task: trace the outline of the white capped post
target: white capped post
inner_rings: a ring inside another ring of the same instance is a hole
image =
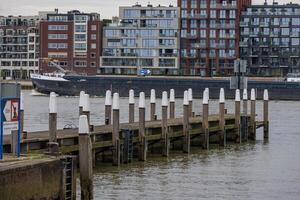
[[[163,91],[162,96],[162,106],[168,106],[168,95],[166,91]]]
[[[83,109],[84,100],[84,96],[85,92],[83,91],[80,92],[79,101],[79,116],[82,115]]]
[[[250,133],[249,135],[250,139],[255,140],[256,138],[256,124],[255,120],[256,116],[256,93],[254,88],[252,88],[251,91],[251,96],[250,98],[251,102],[250,119]]]
[[[79,118],[79,130],[78,128],[79,135],[78,139],[79,147],[79,162],[80,178],[81,194],[81,198],[84,199],[93,199],[93,171],[92,150],[92,144],[91,139],[89,133],[89,128],[88,119],[86,115],[81,115]]]
[[[189,153],[190,151],[190,135],[189,128],[190,130],[189,119],[190,114],[189,111],[189,93],[186,89],[184,92],[183,105],[183,152],[185,153]]]
[[[175,118],[175,91],[176,90],[172,89],[170,91],[170,101],[169,99],[170,103],[170,117],[171,119]]]
[[[82,114],[87,116],[89,126],[90,124],[90,101],[89,94],[84,94],[83,99],[83,112]]]
[[[247,89],[244,89],[243,92],[243,115],[246,116],[247,115],[248,107],[248,96]]]
[[[162,96],[162,112],[161,129],[161,133],[162,141],[161,139],[162,147],[162,155],[164,156],[168,156],[169,154],[169,143],[168,128],[167,124],[168,112],[168,95],[166,91],[163,91]]]
[[[236,89],[235,94],[235,126],[237,127],[236,130],[236,141],[237,143],[241,143],[241,134],[240,130],[241,116],[241,105],[240,100],[241,102],[240,90],[238,89]]]
[[[49,107],[49,113],[57,113],[57,101],[55,93],[50,92],[52,93],[50,94]]]
[[[156,94],[154,89],[151,89],[150,96],[150,120],[152,121],[156,120]]]
[[[188,91],[188,95],[189,109],[189,116],[192,117],[193,115],[193,92],[191,88],[189,88]]]
[[[269,137],[269,113],[268,115],[269,111],[269,94],[267,89],[264,90],[263,99],[264,100],[263,107],[263,112],[264,128],[264,139],[268,139]]]
[[[105,124],[107,125],[111,124],[111,118],[112,102],[112,95],[110,90],[108,90],[106,91],[105,100]]]
[[[145,136],[145,94],[144,92],[140,92],[139,95],[139,138],[138,153],[138,157],[140,161],[144,161],[146,160],[147,150],[147,142]]]
[[[25,93],[21,92],[20,97],[20,132],[22,135],[23,139],[26,139],[27,137],[27,135],[22,133],[24,132],[24,95],[24,94]]]
[[[113,112],[113,120],[112,127],[113,125],[112,142],[114,147],[113,152],[113,165],[119,166],[120,164],[120,141],[119,137],[120,131],[119,127],[120,121],[120,110],[119,97],[119,93],[114,93],[113,96],[112,108]]]
[[[185,89],[184,94],[183,105],[189,105],[188,98],[188,91],[186,90]]]
[[[209,149],[209,124],[208,120],[209,110],[209,90],[205,89],[203,93],[203,103],[202,126],[205,137],[204,143],[203,146],[205,149]]]
[[[219,143],[221,146],[225,146],[226,144],[225,126],[225,97],[224,88],[222,88],[220,89],[219,102],[219,120],[220,132]]]
[[[50,93],[49,106],[49,140],[48,147],[50,155],[54,155],[58,154],[58,150],[57,135],[57,103],[56,94],[52,92]]]
[[[134,90],[132,89],[130,90],[129,91],[129,123],[133,123],[134,121],[134,109],[135,103],[134,94]]]

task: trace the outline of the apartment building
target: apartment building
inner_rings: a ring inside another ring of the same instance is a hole
[[[248,70],[249,74],[259,76],[284,76],[288,73],[300,73],[300,5],[291,3],[283,5],[280,5],[276,2],[269,5],[266,3],[263,5],[253,5],[248,7],[246,11],[242,12],[240,25],[241,27],[241,33],[240,48],[241,58],[248,61]]]
[[[39,59],[39,52],[38,54],[39,46],[39,40],[38,23],[41,16],[37,15],[35,16],[6,16],[8,17],[0,16],[0,65],[1,77],[22,78],[29,78],[30,73],[38,71]]]
[[[75,10],[64,13],[57,13],[48,14],[46,20],[40,21],[40,37],[41,41],[39,51],[40,49],[40,57],[41,61],[40,66],[40,72],[53,72],[57,70],[55,66],[50,62],[44,62],[50,58],[54,62],[66,70],[85,74],[96,74],[100,64],[100,57],[102,46],[101,40],[102,36],[102,24],[100,20],[100,14],[96,13],[85,13]]]
[[[178,0],[178,6],[180,7],[181,17],[181,66],[181,73],[185,75],[216,76],[226,76],[233,73],[234,64],[234,60],[239,57],[239,23],[241,11],[251,4],[251,0]]]
[[[177,74],[179,67],[179,56],[178,56],[180,44],[179,39],[179,8],[171,6],[160,6],[155,7],[150,4],[143,6],[137,4],[133,6],[125,6],[119,8],[119,20],[103,28],[103,50],[101,58],[100,74],[136,74],[142,69],[151,70],[151,74]]]

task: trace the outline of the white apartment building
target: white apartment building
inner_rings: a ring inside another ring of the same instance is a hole
[[[152,74],[177,74],[179,66],[179,51],[180,47],[179,22],[179,8],[171,6],[166,7],[162,6],[153,7],[152,5],[142,6],[137,4],[133,6],[119,7],[119,22],[110,24],[110,25],[103,28],[103,51],[100,60],[100,74],[108,74],[112,73],[117,74],[136,74],[142,69],[150,69]]]

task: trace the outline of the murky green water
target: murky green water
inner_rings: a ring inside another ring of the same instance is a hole
[[[119,167],[113,167],[109,164],[98,166],[95,172],[94,181],[95,199],[191,199],[300,199],[300,102],[284,101],[270,101],[270,139],[268,143],[263,142],[261,129],[258,133],[256,142],[249,144],[228,146],[224,149],[215,148],[209,151],[204,151],[200,148],[193,148],[192,153],[188,155],[173,151],[168,159],[160,156],[151,156],[147,162],[135,162]],[[33,97],[26,91],[25,110],[25,130],[45,130],[48,125],[48,97]],[[58,97],[58,105],[59,128],[63,127],[67,124],[78,125],[78,98]],[[91,100],[92,113],[91,124],[100,124],[104,122],[103,111],[104,98],[95,98]],[[127,121],[127,99],[121,99],[121,121]],[[194,109],[197,115],[201,112],[201,100],[195,100]],[[182,100],[178,100],[176,114],[182,116]],[[210,108],[212,114],[217,112],[217,102],[212,101]],[[257,110],[259,119],[261,119],[262,104],[258,101]],[[233,102],[229,101],[226,106],[229,112],[233,112]],[[156,112],[160,112],[159,105]]]

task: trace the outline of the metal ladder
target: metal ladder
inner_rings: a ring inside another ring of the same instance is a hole
[[[65,200],[73,200],[73,179],[76,177],[73,177],[73,158],[71,157],[66,157],[63,159],[64,171],[64,192]]]
[[[123,162],[126,163],[130,163],[132,161],[133,157],[133,131],[127,130],[123,131],[125,132],[125,136],[123,152]]]

